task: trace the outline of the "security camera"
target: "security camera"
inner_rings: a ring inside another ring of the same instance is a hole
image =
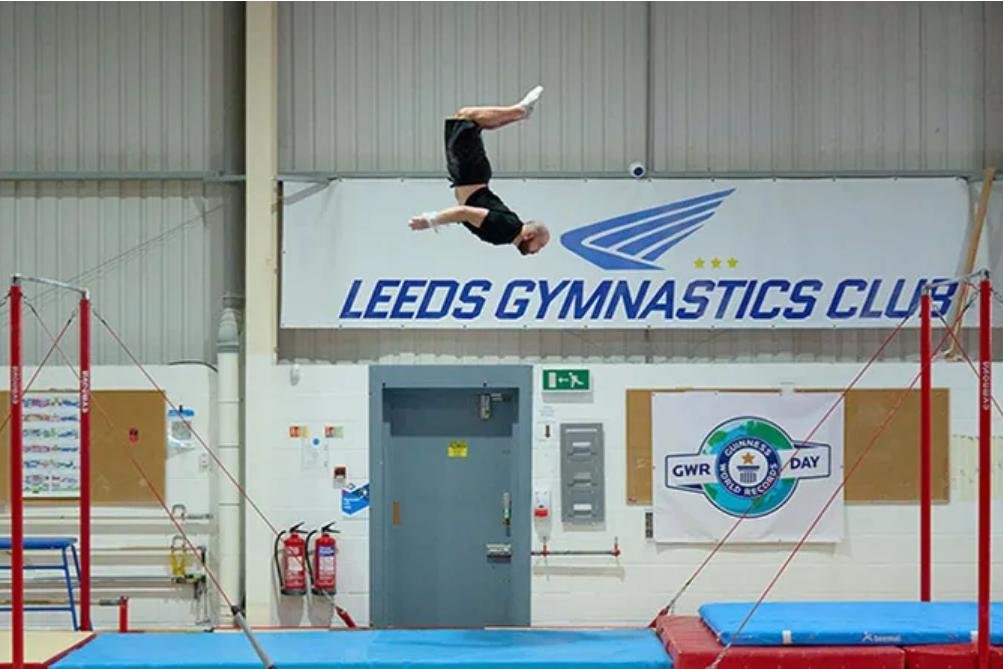
[[[641,179],[645,177],[647,172],[646,168],[644,164],[640,162],[632,162],[629,167],[629,172],[632,177],[636,179]]]

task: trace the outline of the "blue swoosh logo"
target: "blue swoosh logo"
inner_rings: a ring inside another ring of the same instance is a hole
[[[712,217],[725,198],[734,192],[734,188],[677,201],[597,222],[563,233],[561,243],[571,251],[600,268],[616,270],[642,270],[663,269],[654,262],[670,249],[700,229],[706,221]]]

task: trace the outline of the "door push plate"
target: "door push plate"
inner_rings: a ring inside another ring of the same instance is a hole
[[[486,544],[486,556],[489,558],[512,558],[512,549],[511,544],[505,543],[493,543],[491,544]]]

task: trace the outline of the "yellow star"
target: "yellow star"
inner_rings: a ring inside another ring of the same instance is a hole
[[[727,260],[728,267],[732,269],[736,268],[738,264],[738,260],[736,258],[732,257]]]
[[[716,269],[721,267],[721,261],[720,259],[715,257],[711,261],[711,266]]]
[[[694,264],[695,268],[699,269],[703,269],[705,265],[705,262],[703,258],[699,258],[694,261]]]
[[[755,458],[751,453],[745,453],[742,457],[743,463],[750,466],[754,462]]]

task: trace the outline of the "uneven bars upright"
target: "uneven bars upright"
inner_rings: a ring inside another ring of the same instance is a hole
[[[991,410],[993,401],[991,377],[992,373],[991,342],[991,283],[986,273],[980,282],[979,357],[979,427],[978,434],[979,446],[978,545],[978,669],[990,669],[990,579],[991,557],[991,482],[992,460],[991,452],[992,422]]]
[[[81,295],[79,306],[80,329],[79,362],[80,367],[79,388],[80,412],[80,485],[79,514],[81,551],[80,562],[80,614],[81,628],[86,631],[92,631],[91,614],[91,427],[91,412],[90,311],[89,296],[85,290]]]
[[[80,295],[80,486],[79,514],[81,551],[80,562],[80,591],[81,629],[91,631],[91,541],[90,436],[91,375],[90,352],[90,306],[89,291],[83,287],[48,278],[13,274],[11,282],[11,432],[11,449],[10,460],[12,548],[12,665],[14,669],[21,669],[24,664],[23,490],[23,473],[22,348],[22,282],[30,282],[76,292]]]
[[[10,438],[10,482],[12,551],[11,566],[11,591],[12,595],[11,618],[11,657],[13,669],[24,669],[24,575],[23,478],[23,467],[22,358],[21,343],[22,291],[20,279],[16,276],[11,280],[10,299],[10,410],[11,421]]]
[[[931,488],[932,434],[932,360],[931,295],[928,290],[923,292],[921,299],[920,353],[921,375],[920,410],[920,596],[920,600],[926,602],[931,601],[932,565],[932,492]]]

